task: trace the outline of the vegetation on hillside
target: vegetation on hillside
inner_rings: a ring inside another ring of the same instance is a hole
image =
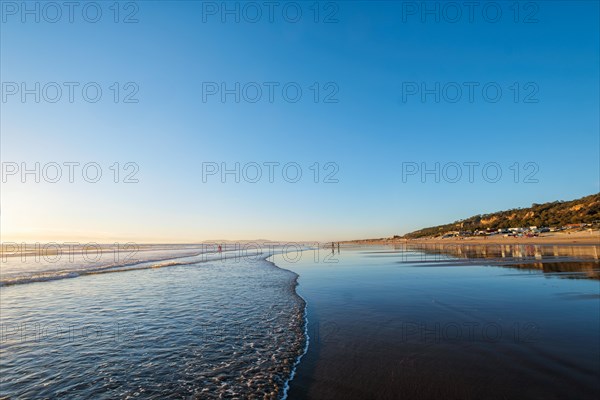
[[[416,238],[438,236],[450,231],[458,231],[493,230],[532,226],[543,227],[549,227],[553,226],[560,227],[571,224],[596,223],[600,220],[600,193],[569,201],[558,201],[540,204],[533,204],[528,208],[510,210],[475,216],[448,224],[426,228],[406,234],[403,238]]]

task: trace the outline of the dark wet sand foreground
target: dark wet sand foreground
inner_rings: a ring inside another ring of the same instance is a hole
[[[600,288],[597,278],[600,267],[592,252],[567,250],[569,257],[551,255],[556,250],[540,249],[531,257],[515,248],[504,266],[496,262],[497,252],[491,264],[483,257],[459,263],[456,258],[436,252],[435,257],[419,249],[372,247],[343,249],[327,262],[315,262],[312,255],[292,264],[277,260],[276,264],[300,274],[298,292],[308,303],[310,346],[298,368],[289,392],[289,399],[563,399],[567,398],[594,399],[600,395]]]

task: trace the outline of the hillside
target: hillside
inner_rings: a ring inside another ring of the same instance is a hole
[[[540,204],[533,203],[531,207],[514,209],[487,214],[473,216],[469,218],[451,223],[422,229],[406,234],[404,238],[412,239],[425,237],[438,236],[450,231],[457,231],[494,230],[510,228],[535,226],[539,227],[564,226],[570,224],[591,223],[600,221],[600,193],[569,201],[558,201]]]

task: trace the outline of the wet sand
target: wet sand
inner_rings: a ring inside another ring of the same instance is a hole
[[[514,246],[504,261],[507,265],[486,264],[485,260],[458,260],[449,254],[440,254],[440,249],[426,251],[399,245],[341,248],[341,255],[334,251],[334,263],[316,263],[310,260],[287,264],[275,263],[300,274],[298,292],[307,300],[310,344],[290,386],[289,399],[504,399],[515,398],[560,399],[568,398],[593,399],[600,395],[600,345],[597,339],[600,332],[600,293],[597,278],[600,265],[594,255],[598,248],[564,246],[558,250],[545,246],[535,246],[523,253],[523,246]],[[479,249],[467,253],[470,258],[490,254],[490,261],[497,259],[497,253]],[[527,262],[538,254],[537,264],[553,266],[548,268]]]

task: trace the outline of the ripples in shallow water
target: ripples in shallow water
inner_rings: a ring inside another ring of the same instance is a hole
[[[144,398],[279,398],[284,395],[286,384],[305,345],[304,322],[304,301],[294,292],[297,276],[262,259],[254,262],[243,260],[209,263],[90,276],[73,279],[0,288],[2,304],[2,322],[0,394],[12,398],[130,398],[140,396]]]

